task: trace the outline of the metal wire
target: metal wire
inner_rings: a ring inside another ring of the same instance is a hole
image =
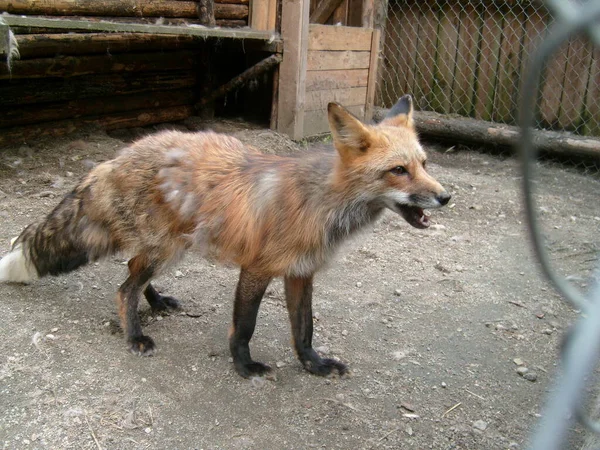
[[[419,110],[458,115],[498,123],[518,125],[519,102],[527,62],[548,33],[548,29],[558,20],[562,26],[570,22],[573,16],[572,0],[550,0],[545,3],[528,0],[457,0],[452,2],[445,0],[389,0],[385,25],[382,55],[376,100],[378,107],[390,108],[399,97],[407,93],[413,94]],[[578,36],[565,42],[553,57],[548,71],[542,73],[540,83],[543,95],[536,109],[535,128],[545,130],[568,131],[578,135],[600,136],[600,55],[585,36]],[[567,157],[572,164],[596,175],[600,174],[600,163]],[[596,42],[600,42],[600,31],[592,31],[590,38]]]
[[[524,178],[523,185],[528,223],[536,254],[546,275],[565,299],[586,312],[575,324],[565,341],[562,354],[563,370],[557,381],[553,394],[544,410],[543,417],[532,439],[531,449],[536,450],[557,450],[563,448],[570,422],[568,418],[573,414],[591,431],[600,432],[600,424],[596,423],[583,411],[582,402],[586,379],[593,370],[600,352],[600,280],[593,286],[587,299],[564,279],[560,277],[553,271],[543,244],[536,213],[534,198],[534,179],[537,153],[533,144],[532,129],[535,107],[539,99],[539,82],[541,74],[550,55],[576,32],[586,32],[595,37],[599,33],[591,26],[600,19],[600,0],[596,0],[577,7],[572,4],[555,8],[558,21],[533,58],[523,85],[521,111],[521,126],[522,133],[520,151]]]

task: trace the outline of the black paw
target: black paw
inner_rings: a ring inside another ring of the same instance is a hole
[[[348,367],[344,364],[340,362],[333,359],[326,358],[324,359],[320,359],[317,361],[311,360],[303,362],[305,369],[314,374],[320,376],[327,376],[335,372],[341,376],[349,373]]]
[[[180,301],[173,297],[160,295],[152,302],[151,306],[152,310],[157,311],[165,311],[175,309],[180,309],[181,307]]]
[[[237,373],[241,376],[245,378],[250,378],[256,376],[262,376],[268,374],[272,371],[271,367],[265,364],[258,362],[252,361],[249,363],[236,363],[234,362]]]
[[[137,338],[131,339],[129,342],[129,348],[132,353],[141,356],[153,356],[156,349],[156,347],[151,337],[146,336],[142,336]]]

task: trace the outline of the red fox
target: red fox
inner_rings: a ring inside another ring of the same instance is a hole
[[[27,282],[43,276],[69,272],[89,262],[120,252],[129,255],[129,276],[120,287],[116,296],[119,317],[130,350],[137,355],[152,355],[155,349],[154,340],[143,334],[137,309],[141,292],[154,310],[163,310],[180,306],[176,299],[158,293],[149,282],[181,257],[187,249],[197,249],[205,256],[241,266],[235,297],[229,341],[235,369],[242,377],[259,376],[271,370],[269,366],[251,359],[249,347],[262,297],[272,278],[283,276],[295,350],[300,361],[309,372],[319,375],[348,372],[346,365],[336,360],[321,358],[313,348],[312,291],[314,274],[328,262],[341,242],[377,219],[386,208],[398,213],[412,226],[425,229],[430,223],[422,208],[438,208],[448,203],[450,196],[426,170],[426,156],[414,130],[412,98],[404,95],[379,125],[364,124],[335,102],[328,105],[328,116],[335,150],[289,157],[266,155],[232,137],[211,132],[188,133],[169,131],[143,138],[126,148],[114,159],[96,166],[60,203],[43,221],[28,226],[14,242],[10,253],[0,260],[0,282]]]

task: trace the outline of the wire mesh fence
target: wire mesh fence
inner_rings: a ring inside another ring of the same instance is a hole
[[[390,107],[402,93],[413,92],[420,109],[447,114],[457,114],[478,119],[516,125],[522,80],[530,57],[546,35],[554,20],[542,2],[530,0],[465,0],[452,1],[436,0],[389,0],[384,40],[382,68],[377,100],[379,106]],[[563,45],[550,61],[541,81],[541,96],[536,116],[536,123],[539,128],[570,131],[580,135],[600,136],[600,54],[586,38],[576,37]]]

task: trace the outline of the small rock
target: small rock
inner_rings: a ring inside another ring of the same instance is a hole
[[[411,413],[406,413],[402,415],[404,416],[403,417],[410,419],[411,419],[415,420],[420,418],[421,417],[417,414]]]
[[[410,412],[414,412],[415,410],[414,406],[412,404],[405,402],[401,402],[400,405],[400,407]]]
[[[476,204],[469,206],[469,209],[477,210],[481,210],[483,206]]]
[[[342,336],[348,336],[348,331],[346,330],[344,330],[341,332]]]
[[[48,197],[53,198],[54,198],[55,194],[54,192],[50,191],[43,191],[39,193],[38,192],[37,197],[42,198]]]
[[[499,331],[505,330],[507,328],[504,325],[500,324],[496,324],[495,329]]]
[[[356,285],[357,288],[361,288],[362,286],[362,282],[357,282]]]
[[[178,270],[175,272],[175,276],[176,278],[180,278],[184,276],[183,272],[182,272],[179,270]]]
[[[529,372],[529,369],[527,367],[521,366],[517,368],[516,371],[520,376],[523,376]]]
[[[529,372],[524,374],[523,377],[525,379],[531,382],[533,382],[537,381],[537,373],[532,371]]]
[[[345,398],[345,397],[343,393],[339,393],[335,395],[336,399],[339,401],[343,402]]]
[[[152,431],[153,430],[149,427],[147,427],[144,429],[145,433],[150,434]]]
[[[156,317],[157,322],[158,321],[162,321],[163,319],[163,317],[159,315],[159,316]]]
[[[320,313],[316,312],[313,314],[313,318],[316,320],[320,320]]]
[[[395,289],[394,291],[394,295],[399,296],[403,295],[402,294],[401,290],[399,289]]]
[[[50,340],[54,340],[56,339],[55,335],[51,334],[47,334],[45,337]]]
[[[442,224],[434,224],[429,228],[436,230],[445,230],[446,228],[447,227]]]
[[[282,361],[278,361],[276,362],[276,366],[277,368],[281,368],[287,365],[286,364],[286,363]]]
[[[448,273],[452,272],[451,271],[440,263],[439,262],[435,264],[434,267],[436,269],[443,273],[449,274]]]
[[[488,425],[488,423],[482,420],[478,420],[473,423],[473,427],[481,431],[485,431],[487,429]]]
[[[553,331],[552,329],[544,329],[543,331],[542,329],[542,334],[549,335],[550,335],[554,332]]]
[[[406,429],[406,433],[410,436],[414,435],[413,434],[413,430],[412,427],[408,426]]]
[[[446,388],[447,386],[448,385],[444,382],[441,382],[441,386],[442,388]]]
[[[518,366],[523,366],[524,364],[523,360],[520,358],[515,358],[514,360],[513,358],[513,363]]]
[[[233,357],[229,357],[228,360],[229,363],[233,363]]]
[[[56,327],[54,328],[53,329],[52,327],[51,332],[53,332],[53,333],[58,331],[60,329]]]

